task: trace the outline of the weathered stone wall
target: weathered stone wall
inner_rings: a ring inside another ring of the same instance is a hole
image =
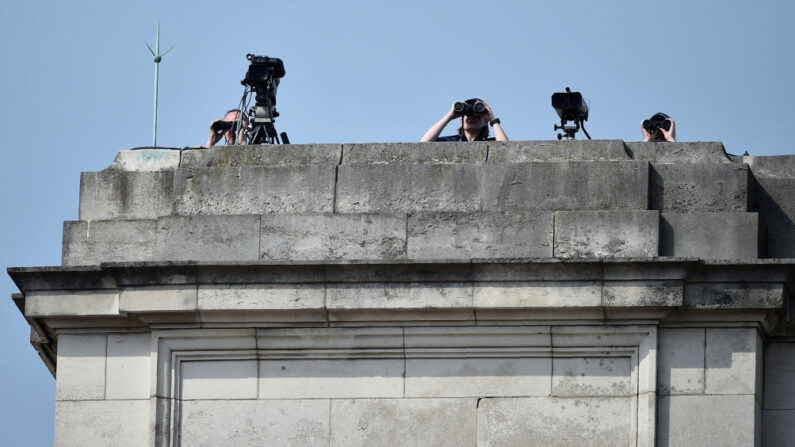
[[[9,269],[21,292],[14,298],[32,327],[32,342],[57,377],[56,436],[57,445],[496,445],[787,445],[795,420],[795,372],[792,367],[790,307],[795,274],[793,157],[733,157],[718,143],[630,143],[607,141],[249,146],[177,151],[121,151],[109,169],[81,175],[79,221],[64,223],[63,266]]]

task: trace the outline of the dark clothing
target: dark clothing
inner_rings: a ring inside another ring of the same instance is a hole
[[[452,142],[467,141],[464,139],[462,139],[461,135],[456,134],[456,135],[445,136],[441,136],[437,138],[436,142]],[[495,137],[487,137],[485,138],[478,138],[474,141],[495,141]]]

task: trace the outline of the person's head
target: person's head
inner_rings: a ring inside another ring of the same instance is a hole
[[[237,124],[239,122],[241,113],[239,109],[232,109],[227,111],[223,119],[225,121],[233,122],[236,124],[232,128],[224,131],[223,136],[227,143],[228,144],[233,144],[237,141],[237,137],[238,133]],[[243,121],[242,125],[247,127],[247,119],[245,115],[243,115]]]
[[[477,132],[477,139],[488,137],[489,132],[488,125],[488,117],[485,110],[483,113],[475,113],[461,116],[461,127],[459,130],[463,139],[465,131],[470,133]],[[463,102],[469,105],[473,106],[483,100],[476,98],[471,98]]]
[[[647,120],[642,123],[644,127],[650,135],[650,141],[667,141],[662,129],[661,125],[672,132],[671,136],[675,139],[675,128],[672,128],[672,121],[671,117],[664,113],[657,113]],[[646,127],[648,121],[650,128]]]

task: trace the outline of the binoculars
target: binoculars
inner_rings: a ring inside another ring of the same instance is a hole
[[[663,119],[650,119],[644,120],[642,124],[645,130],[651,133],[655,131],[660,128],[665,129],[663,130],[669,131],[671,127],[671,123],[670,119],[667,118]]]
[[[481,102],[476,102],[471,104],[467,102],[456,102],[454,105],[454,110],[457,114],[464,115],[471,115],[485,113],[485,104]]]
[[[236,121],[217,121],[212,124],[212,129],[216,134],[220,134],[228,130],[232,129],[236,129],[238,122]]]

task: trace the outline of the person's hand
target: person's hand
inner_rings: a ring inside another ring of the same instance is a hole
[[[646,119],[642,120],[640,125],[643,137],[643,142],[647,142],[651,141],[651,135],[645,128],[643,124],[646,120],[644,120]]]
[[[461,113],[455,111],[455,103],[451,105],[450,109],[446,115],[445,116],[445,120],[446,118],[449,122],[461,116]]]
[[[496,117],[489,105],[484,101],[481,101],[485,108],[485,111],[489,122],[495,119]]]
[[[213,128],[216,123],[223,121],[223,119],[217,119],[212,121],[210,125],[209,133],[207,141],[205,147],[211,147],[218,143],[224,134],[217,134]]]
[[[671,118],[667,118],[666,121],[670,121],[671,125],[669,130],[666,131],[662,126],[659,130],[663,135],[664,136],[666,141],[670,142],[674,142],[676,141],[674,136],[675,134],[675,123],[673,119]]]

